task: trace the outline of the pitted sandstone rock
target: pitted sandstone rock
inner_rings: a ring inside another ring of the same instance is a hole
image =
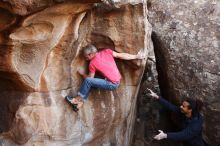
[[[1,59],[4,60],[1,64],[0,78],[4,85],[0,88],[3,93],[0,97],[1,101],[1,112],[3,120],[1,125],[8,128],[1,127],[1,133],[0,140],[2,144],[8,146],[21,145],[25,146],[36,145],[40,146],[65,145],[77,146],[82,145],[99,145],[114,144],[126,146],[130,144],[134,117],[135,115],[136,97],[146,61],[147,60],[137,61],[128,61],[116,60],[120,71],[123,77],[119,89],[113,92],[94,89],[90,93],[88,101],[78,113],[73,112],[71,108],[64,100],[64,96],[69,95],[75,96],[83,79],[75,72],[80,68],[87,70],[87,63],[81,55],[81,48],[91,42],[100,48],[107,47],[119,52],[126,52],[135,54],[142,48],[143,53],[147,56],[147,47],[145,41],[149,42],[151,30],[144,31],[146,23],[144,19],[143,8],[143,4],[131,5],[122,5],[117,9],[108,10],[100,8],[91,4],[83,3],[66,2],[58,4],[54,4],[43,10],[37,8],[32,11],[34,7],[30,7],[31,15],[25,16],[17,21],[13,28],[1,32],[3,38],[7,40],[6,45],[1,45]],[[13,109],[13,103],[19,103]],[[11,93],[8,99],[5,95]],[[25,9],[26,6],[21,6]]]

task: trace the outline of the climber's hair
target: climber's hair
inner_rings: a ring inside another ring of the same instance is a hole
[[[86,55],[88,55],[92,53],[96,53],[97,52],[97,48],[93,45],[92,44],[88,45],[84,47],[83,48],[83,53]]]

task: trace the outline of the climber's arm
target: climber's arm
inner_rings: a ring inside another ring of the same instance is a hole
[[[84,78],[89,77],[94,78],[95,74],[96,73],[90,72],[88,73],[90,74],[85,74],[83,71],[79,70],[76,72]]]
[[[124,53],[120,53],[113,51],[113,57],[126,60],[141,59],[145,59],[145,57],[143,53],[142,55],[139,51],[135,56],[134,54]]]

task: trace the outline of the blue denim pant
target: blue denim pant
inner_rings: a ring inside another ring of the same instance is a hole
[[[78,93],[78,95],[84,99],[85,100],[87,100],[89,92],[91,88],[91,87],[103,89],[108,90],[113,90],[117,88],[118,88],[119,84],[115,83],[113,83],[104,79],[97,78],[93,78],[87,77],[83,82]]]

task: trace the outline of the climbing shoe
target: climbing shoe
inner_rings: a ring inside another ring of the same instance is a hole
[[[77,104],[74,104],[71,102],[74,97],[69,96],[65,96],[65,100],[69,103],[68,104],[72,106],[73,111],[77,112],[79,109],[77,108]]]

